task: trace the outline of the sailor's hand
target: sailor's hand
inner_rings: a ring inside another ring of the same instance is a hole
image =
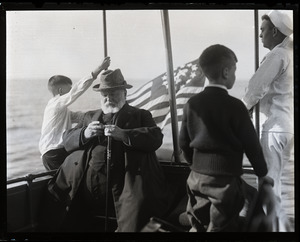
[[[259,185],[258,187],[259,191],[264,185],[270,185],[272,188],[274,185],[274,181],[271,177],[267,176],[263,176],[265,177],[260,177],[258,178],[259,184],[257,185]]]
[[[127,134],[126,133],[124,129],[122,129],[115,125],[105,125],[104,134],[105,136],[109,136],[116,140],[124,142],[127,142],[128,140]]]
[[[99,136],[104,134],[104,125],[102,124],[98,121],[94,121],[90,123],[87,127],[84,132],[84,136],[87,140],[88,139],[95,136]]]

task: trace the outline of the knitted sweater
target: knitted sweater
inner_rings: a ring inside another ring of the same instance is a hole
[[[240,100],[230,96],[226,90],[218,87],[210,87],[208,86],[200,93],[192,97],[184,107],[183,119],[180,132],[179,143],[187,162],[191,164],[191,169],[199,173],[210,175],[227,175],[238,176],[242,174],[242,168],[243,154],[245,153],[252,165],[257,176],[265,176],[267,172],[267,168],[257,134],[244,104]]]

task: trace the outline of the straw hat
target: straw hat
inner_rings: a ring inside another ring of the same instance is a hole
[[[281,12],[283,11],[276,10],[272,10],[268,15],[271,21],[280,32],[287,36],[291,35],[293,32],[293,26],[291,18],[285,13]]]
[[[108,90],[117,89],[123,88],[126,89],[132,88],[132,85],[127,84],[127,82],[125,81],[120,69],[115,69],[117,70],[108,70],[102,73],[100,77],[100,84],[93,86],[93,90],[96,91]]]

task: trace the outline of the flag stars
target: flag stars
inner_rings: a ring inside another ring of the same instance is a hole
[[[193,70],[191,71],[195,71],[199,68],[198,67],[195,63],[194,65],[192,65],[191,69]]]
[[[163,81],[162,84],[164,86],[168,89],[167,76],[166,72],[162,77],[161,77]]]
[[[174,72],[174,77],[175,87],[176,91],[180,89],[180,87],[192,81],[193,78],[197,76],[196,71],[198,68],[197,64],[188,63],[188,64],[182,66],[175,69]],[[167,73],[166,73],[161,77],[162,81],[162,85],[168,88],[167,75]]]
[[[196,72],[192,72],[190,76],[192,78],[196,77]]]
[[[183,69],[179,70],[175,77],[177,79],[181,77],[179,76],[186,76],[186,74],[188,71],[188,69]]]
[[[165,81],[161,84],[164,86],[168,89],[168,85],[167,81]]]

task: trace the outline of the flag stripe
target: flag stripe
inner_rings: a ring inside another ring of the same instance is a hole
[[[167,107],[169,107],[169,102],[166,101],[156,104],[147,110],[152,111],[163,109]]]
[[[171,122],[171,118],[169,114],[169,107],[162,110],[156,110],[153,112],[151,112],[154,119],[158,126],[162,127]],[[182,121],[183,112],[183,108],[185,104],[180,104],[178,105],[177,106],[177,112],[178,122],[181,121]],[[165,120],[165,123],[162,122]]]
[[[151,112],[153,117],[158,118],[162,116],[164,117],[169,111],[169,107],[166,107],[166,108],[153,111],[154,112]]]
[[[200,93],[198,92],[202,91],[203,87],[195,86],[187,86],[189,87],[184,87],[177,92],[177,96],[178,95],[182,93],[190,93],[194,94],[195,93]]]
[[[151,99],[151,93],[148,93],[146,94],[144,99],[140,99],[133,102],[128,101],[128,103],[129,103],[133,106],[135,106],[139,108],[140,108],[148,103]]]
[[[157,122],[157,127],[158,125],[161,129],[162,128],[171,123],[171,118],[170,117],[164,120],[166,121],[158,123]],[[179,128],[181,121],[182,123],[182,117],[184,116],[180,115],[182,116],[178,116],[177,121],[178,119],[178,126]]]
[[[161,96],[144,104],[143,102],[143,105],[140,105],[140,109],[141,108],[148,110],[152,107],[157,104],[160,104],[165,102],[168,101],[168,96],[164,95],[162,96]]]
[[[161,128],[165,126],[167,124],[171,122],[171,120],[170,111],[166,116],[163,122],[159,125],[157,125],[161,127]],[[177,119],[179,121],[177,122],[182,121],[183,111],[183,109],[179,109],[177,115]]]
[[[151,91],[152,83],[153,85],[152,81],[150,81],[133,93],[128,95],[127,98],[128,101],[131,102],[132,102],[137,99],[144,95],[146,93],[150,91]]]

